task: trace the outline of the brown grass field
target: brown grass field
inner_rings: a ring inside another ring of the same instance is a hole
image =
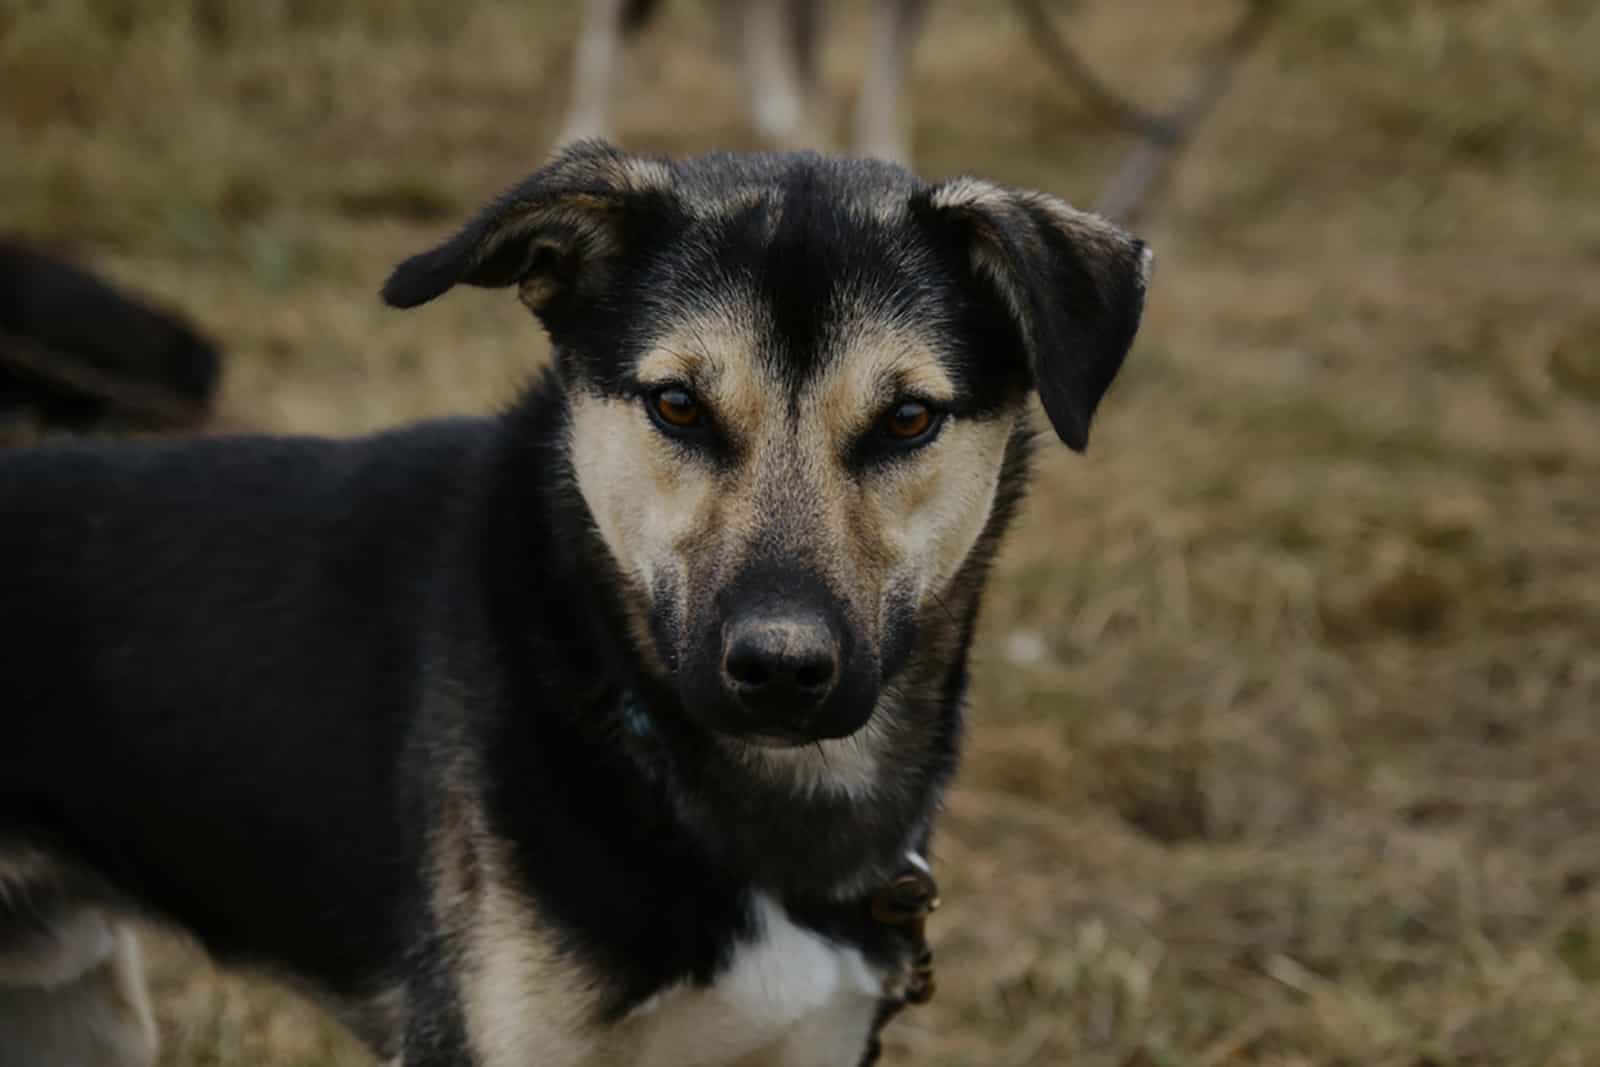
[[[893,1024],[889,1063],[939,1067],[1600,1065],[1600,14],[1591,0],[1291,0],[1138,228],[1160,256],[1146,328],[1082,458],[1051,448],[986,603],[967,760],[938,839],[940,997]],[[382,309],[375,294],[390,267],[541,160],[562,116],[576,5],[546,0],[0,0],[0,228],[60,243],[141,291],[183,308],[230,349],[223,421],[275,430],[353,433],[424,415],[494,409],[545,356],[542,335],[505,293],[466,292],[407,316]],[[1008,3],[939,0],[917,61],[914,96],[919,167],[931,177],[967,170],[1089,201],[1128,147],[1128,135],[1097,119],[1035,52]],[[362,1052],[302,1003],[249,978],[222,977],[190,948],[158,940],[153,950],[169,1067],[368,1064]],[[653,151],[751,145],[708,3],[679,0],[638,47],[620,113],[624,143]],[[1235,9],[1231,0],[1081,0],[1063,21],[1110,81],[1151,104],[1170,98]],[[842,114],[858,83],[861,12],[838,3],[828,90]]]

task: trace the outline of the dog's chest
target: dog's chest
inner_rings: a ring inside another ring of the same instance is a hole
[[[864,1053],[883,983],[858,950],[833,943],[793,923],[776,904],[759,898],[756,906],[763,933],[755,940],[740,946],[727,967],[708,988],[676,987],[650,999],[618,1025],[614,1047],[619,1055],[605,1062],[625,1067],[856,1067]]]

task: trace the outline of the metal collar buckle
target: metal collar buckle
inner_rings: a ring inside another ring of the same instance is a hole
[[[925,926],[928,916],[940,906],[937,884],[930,873],[918,868],[910,868],[897,875],[889,885],[874,895],[871,901],[871,913],[874,921],[903,930],[911,941],[913,953],[902,996],[904,1003],[925,1004],[935,992],[932,951],[926,938]]]

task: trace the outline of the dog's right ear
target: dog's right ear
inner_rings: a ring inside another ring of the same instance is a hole
[[[407,259],[396,268],[381,291],[385,303],[397,308],[410,308],[428,302],[461,283],[484,287],[519,286],[521,300],[548,325],[550,317],[603,289],[617,260],[638,240],[647,224],[661,221],[676,203],[671,168],[665,161],[627,154],[601,141],[581,141],[565,149],[547,165],[482,209],[464,228],[440,246]]]

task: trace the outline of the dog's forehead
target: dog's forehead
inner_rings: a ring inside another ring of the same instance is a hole
[[[753,160],[734,159],[686,184],[683,195],[691,216],[671,245],[660,251],[642,291],[647,307],[639,358],[667,350],[680,360],[746,359],[795,396],[818,378],[837,376],[842,359],[862,367],[863,359],[889,376],[929,377],[956,357],[948,311],[952,300],[949,272],[939,261],[932,242],[912,218],[908,203],[920,184],[906,170],[886,164],[805,157],[757,157]]]
[[[773,154],[713,154],[672,162],[666,176],[675,194],[688,210],[703,217],[726,216],[753,202],[806,203],[815,208],[826,206],[857,216],[875,217],[887,222],[903,221],[912,195],[927,186],[905,167],[879,160],[827,157],[807,152]]]

